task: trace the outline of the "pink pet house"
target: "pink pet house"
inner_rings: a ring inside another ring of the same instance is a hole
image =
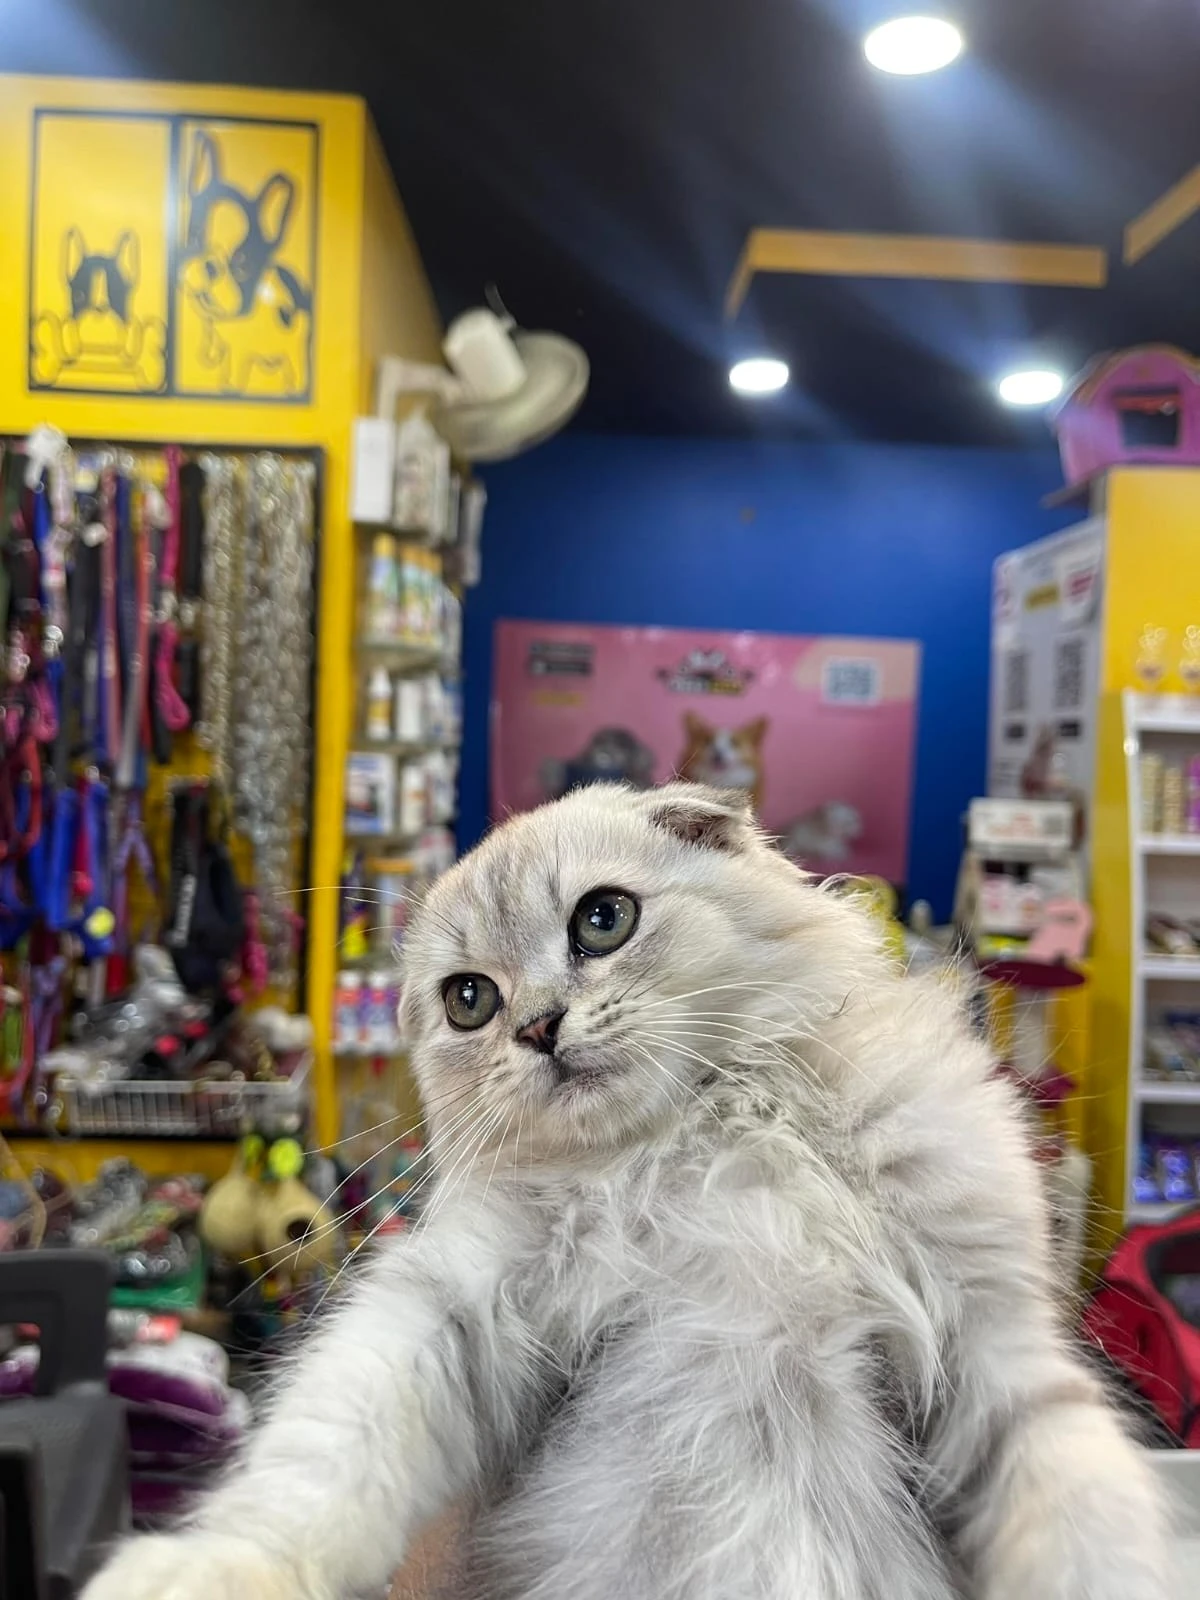
[[[1064,476],[1069,486],[1079,485],[1108,468],[1121,464],[1200,465],[1200,361],[1169,345],[1149,345],[1103,356],[1090,363],[1058,406],[1051,423],[1059,443]]]

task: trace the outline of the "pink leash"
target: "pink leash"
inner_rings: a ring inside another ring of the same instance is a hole
[[[101,547],[101,603],[103,618],[102,660],[100,664],[101,692],[104,698],[104,729],[107,759],[114,770],[120,761],[122,735],[121,694],[117,655],[118,646],[116,560],[117,516],[115,475],[110,468],[103,473],[103,519],[106,535]]]
[[[159,601],[155,671],[155,695],[156,705],[163,722],[173,734],[188,728],[191,713],[175,687],[173,672],[178,637],[177,616],[177,579],[180,551],[180,524],[181,506],[179,477],[181,460],[179,447],[169,446],[164,453],[167,465],[166,500],[170,519],[164,535],[159,567]]]

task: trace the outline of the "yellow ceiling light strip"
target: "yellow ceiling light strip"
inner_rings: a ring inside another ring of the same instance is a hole
[[[1022,243],[951,237],[848,233],[756,228],[749,234],[726,294],[726,316],[736,316],[756,272],[772,272],[832,276],[883,277],[1099,288],[1107,282],[1107,257],[1102,247],[1073,245]]]
[[[1200,167],[1198,165],[1129,224],[1124,231],[1123,259],[1126,265],[1134,265],[1200,209]]]

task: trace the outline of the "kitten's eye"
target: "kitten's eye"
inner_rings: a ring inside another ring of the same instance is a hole
[[[615,889],[600,889],[589,893],[580,900],[572,915],[569,931],[572,944],[577,951],[592,956],[611,954],[625,944],[636,928],[640,911],[639,902],[631,894]]]
[[[442,990],[446,1015],[452,1026],[460,1030],[473,1030],[482,1027],[494,1017],[500,1006],[501,998],[497,985],[488,977],[478,974],[458,974],[446,980]]]

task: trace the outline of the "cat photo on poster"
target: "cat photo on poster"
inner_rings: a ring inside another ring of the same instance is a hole
[[[748,795],[756,813],[792,858],[816,872],[876,874],[901,887],[906,878],[920,654],[916,642],[502,621],[496,628],[491,785],[492,816],[499,818],[592,783],[617,782],[638,789],[679,777]]]

